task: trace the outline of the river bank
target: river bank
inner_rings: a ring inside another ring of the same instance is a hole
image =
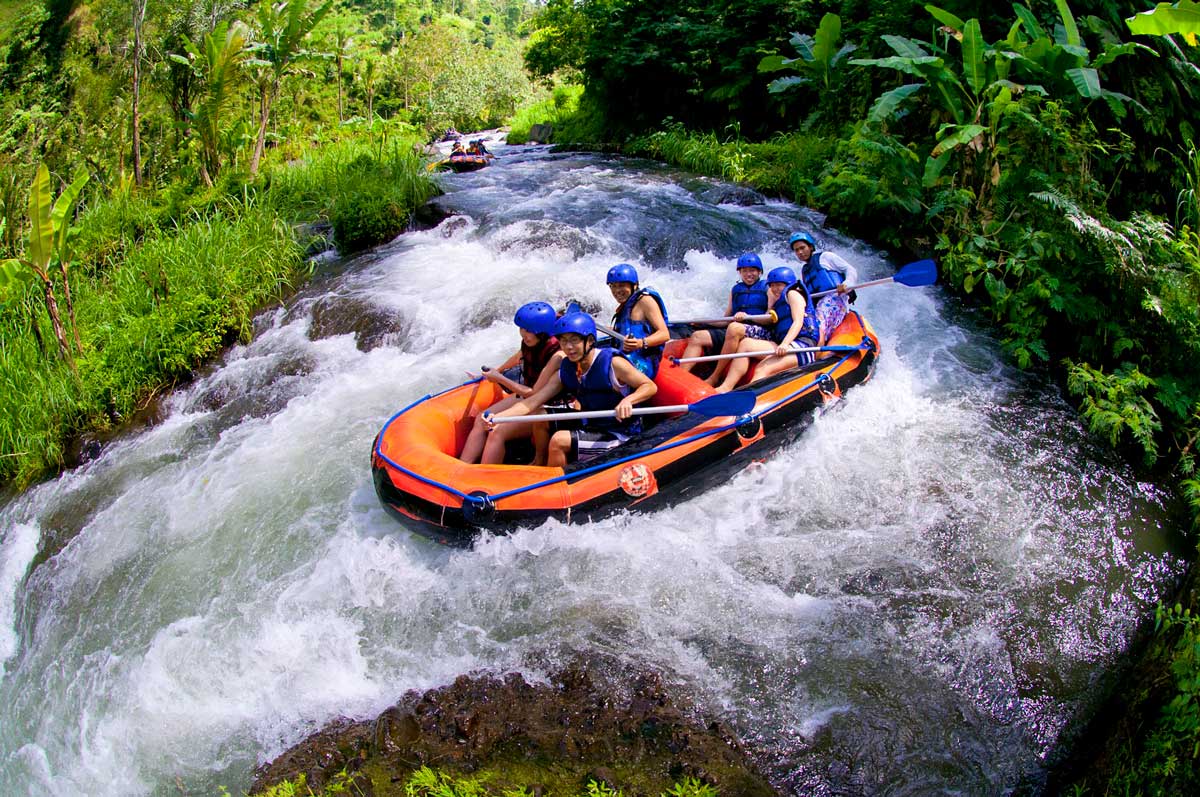
[[[73,302],[67,337],[71,357],[59,356],[49,324],[32,291],[19,302],[11,295],[3,319],[5,345],[0,351],[0,379],[7,387],[0,401],[0,484],[22,488],[97,453],[99,444],[145,413],[159,395],[185,381],[230,344],[250,338],[254,316],[291,294],[314,273],[313,253],[330,246],[348,255],[391,239],[406,228],[414,211],[437,191],[412,147],[412,130],[383,128],[346,132],[302,159],[269,162],[256,180],[230,169],[212,189],[177,184],[155,191],[127,190],[89,205],[71,229]]]

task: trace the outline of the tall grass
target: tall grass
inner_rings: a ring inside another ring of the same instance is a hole
[[[248,339],[254,313],[285,296],[308,275],[298,225],[331,220],[339,248],[348,251],[392,238],[405,228],[413,210],[437,191],[408,139],[375,133],[334,142],[301,160],[272,164],[257,182],[232,173],[208,190],[173,184],[159,193],[138,194],[125,189],[89,203],[73,234],[76,258],[71,281],[82,347],[76,354],[78,375],[56,357],[49,322],[38,298],[25,305],[17,296],[0,305],[0,481],[25,485],[65,465],[70,439],[118,424],[163,390],[177,383],[235,339]],[[48,345],[41,351],[36,332]]]
[[[736,182],[747,182],[769,193],[787,196],[801,203],[813,200],[816,185],[835,151],[836,141],[805,134],[781,134],[766,142],[749,142],[742,140],[736,128],[730,129],[725,141],[713,133],[699,133],[688,131],[677,125],[669,125],[667,129],[631,140],[624,148],[627,153],[655,158],[694,172]]]
[[[276,165],[267,174],[266,201],[281,214],[305,222],[327,217],[332,222],[336,247],[343,253],[358,251],[388,240],[405,227],[412,211],[436,193],[437,188],[425,175],[423,162],[408,140],[380,137],[335,142],[302,159]]]
[[[520,108],[509,122],[510,129],[506,141],[511,144],[525,144],[529,139],[529,133],[533,125],[550,123],[555,129],[555,140],[560,141],[574,141],[564,136],[565,122],[579,112],[580,99],[583,93],[583,86],[568,84],[554,88],[550,96],[525,107]]]

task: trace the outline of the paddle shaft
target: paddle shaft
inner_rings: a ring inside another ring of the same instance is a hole
[[[851,286],[845,286],[842,292],[847,293],[850,291],[887,283],[895,282],[895,277],[887,277],[858,284]],[[815,299],[840,292],[838,289],[832,289],[811,294],[811,299]]]
[[[615,410],[597,410],[593,411],[579,411],[519,416],[492,417],[492,423],[511,423],[594,418],[615,417]],[[688,412],[690,405],[678,405],[647,407],[639,407],[632,410],[633,415],[661,414],[679,412]]]
[[[746,352],[740,352],[684,358],[672,358],[672,361],[678,364],[687,363],[706,362],[751,357],[763,357],[776,356],[776,351],[772,349]],[[854,346],[826,346],[822,347],[797,347],[789,348],[788,353],[791,354],[805,352],[847,352],[858,351],[860,347]]]
[[[752,315],[746,316],[740,319],[733,316],[705,319],[692,319],[672,322],[674,323],[689,325],[708,325],[720,323],[737,322],[755,324],[774,324],[778,317],[771,313],[766,314]]]

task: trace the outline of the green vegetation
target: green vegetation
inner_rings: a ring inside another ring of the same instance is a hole
[[[1195,197],[1200,178],[1195,140],[1200,93],[1200,4],[1186,0],[1172,4],[1086,0],[1001,5],[973,2],[809,3],[636,3],[631,0],[551,1],[537,19],[526,62],[534,75],[565,74],[586,87],[573,128],[595,143],[619,142],[625,150],[778,193],[827,213],[830,224],[890,247],[939,260],[943,281],[993,319],[1003,345],[1019,366],[1051,369],[1064,381],[1092,430],[1160,474],[1172,474],[1200,518],[1200,478],[1195,457],[1200,425],[1200,211]],[[1197,594],[1188,592],[1182,609],[1160,615],[1160,634],[1175,638],[1172,692],[1129,766],[1115,766],[1103,793],[1189,793],[1197,790],[1199,753]]]
[[[304,253],[331,244],[348,254],[390,239],[406,227],[413,211],[436,191],[417,153],[430,134],[452,124],[466,129],[500,122],[535,91],[521,70],[518,30],[534,10],[525,0],[337,3],[305,0],[242,3],[131,1],[96,0],[67,4],[0,3],[0,385],[0,484],[25,485],[69,463],[71,441],[112,431],[231,342],[248,338],[253,313],[287,295],[307,274]]]
[[[508,122],[510,128],[506,141],[511,144],[527,143],[530,129],[536,124],[551,124],[559,134],[560,140],[574,141],[576,134],[567,125],[574,120],[579,111],[579,101],[584,89],[579,85],[566,84],[554,88],[550,97],[521,107]]]
[[[379,782],[371,781],[369,792],[364,790],[360,780],[367,780],[365,774],[350,774],[345,769],[317,791],[309,787],[303,774],[293,781],[284,781],[270,787],[261,793],[262,797],[333,797],[343,795],[350,797],[369,793],[381,797],[392,795],[407,797],[532,797],[536,793],[566,797],[624,797],[623,791],[592,779],[579,788],[551,788],[547,791],[535,791],[523,786],[507,786],[489,787],[490,775],[456,776],[422,766],[400,783],[393,783],[390,777]],[[660,797],[718,797],[721,792],[694,778],[686,778],[662,793]]]

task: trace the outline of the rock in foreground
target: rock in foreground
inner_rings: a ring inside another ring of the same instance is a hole
[[[372,721],[339,720],[257,770],[250,794],[258,794],[277,783],[304,775],[315,792],[345,767],[365,796],[401,795],[408,776],[424,764],[447,773],[483,779],[491,793],[522,787],[541,795],[578,795],[591,779],[622,791],[626,797],[656,797],[687,777],[698,778],[723,794],[744,797],[777,794],[760,774],[731,733],[719,723],[702,723],[690,718],[672,704],[660,679],[651,673],[635,676],[626,694],[618,696],[608,687],[599,688],[585,669],[572,668],[557,674],[551,684],[528,684],[519,674],[461,676],[451,685],[420,694],[412,692]]]

